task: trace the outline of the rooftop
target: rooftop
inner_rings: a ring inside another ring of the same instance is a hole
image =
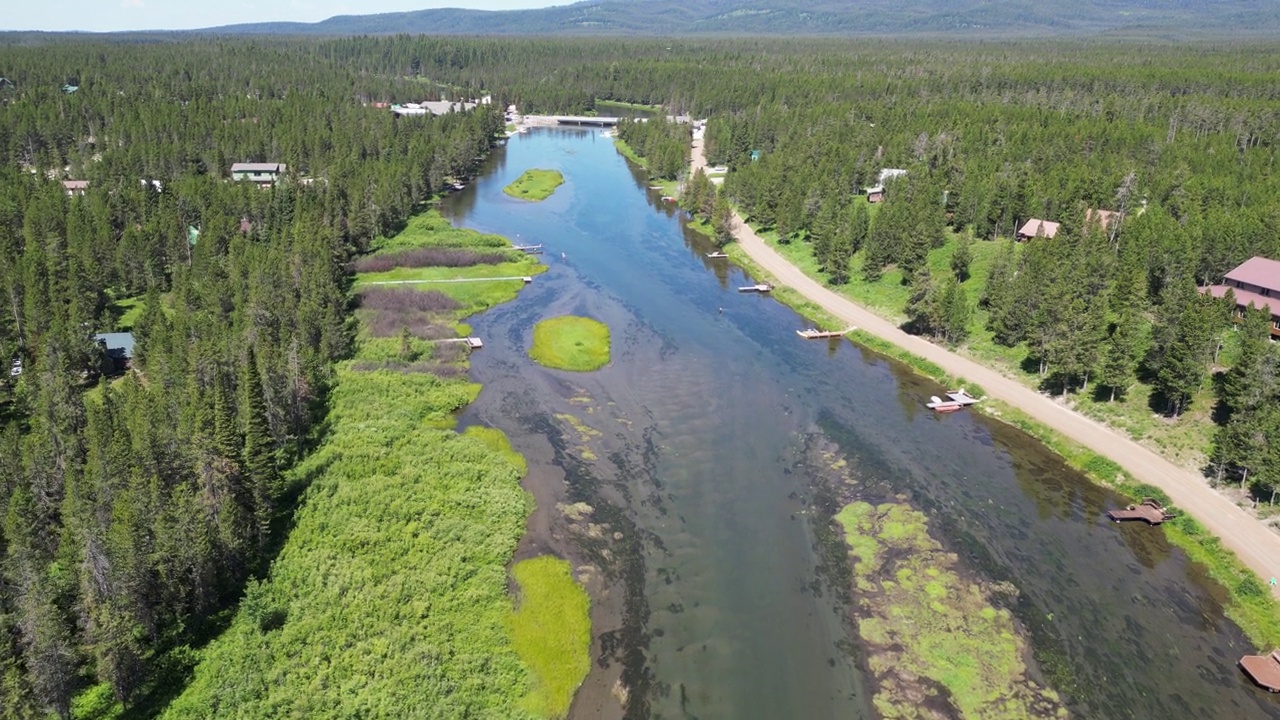
[[[1056,236],[1060,226],[1060,223],[1031,218],[1018,230],[1018,236],[1035,237],[1042,235],[1046,238],[1050,239]]]
[[[135,342],[133,334],[128,332],[114,332],[94,334],[94,340],[105,345],[108,355],[115,357],[132,358]]]
[[[1275,291],[1280,291],[1280,261],[1273,260],[1256,255],[1226,274],[1226,280],[1253,285]]]
[[[282,173],[286,171],[287,165],[280,163],[234,163],[231,167],[231,173],[241,172],[258,173]]]

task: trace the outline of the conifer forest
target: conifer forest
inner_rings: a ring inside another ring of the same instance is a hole
[[[456,322],[499,301],[361,294],[355,276],[400,266],[509,263],[522,276],[537,270],[498,238],[456,237],[436,219],[421,220],[431,201],[469,177],[504,132],[503,109],[514,103],[522,113],[611,114],[598,100],[662,105],[668,114],[705,118],[708,163],[728,168],[718,191],[705,177],[687,178],[689,130],[673,122],[624,123],[618,132],[657,177],[690,182],[686,209],[710,219],[736,209],[781,246],[801,250],[831,285],[888,284],[911,330],[952,345],[979,341],[1016,362],[1048,392],[1118,402],[1141,387],[1164,422],[1198,410],[1206,477],[1243,486],[1265,504],[1280,486],[1280,364],[1270,316],[1197,292],[1254,255],[1280,259],[1280,49],[1273,44],[787,39],[274,38],[121,36],[0,38],[0,357],[8,368],[0,403],[0,717],[284,717],[298,707],[315,716],[394,717],[405,701],[399,678],[349,682],[360,701],[323,707],[305,675],[272,664],[321,662],[317,645],[262,649],[278,615],[265,581],[274,563],[300,561],[285,548],[293,531],[323,540],[334,526],[298,509],[342,490],[325,472],[361,472],[348,428],[378,421],[352,409],[352,402],[417,402],[444,417],[474,394],[458,361],[427,348],[440,317]],[[491,661],[459,648],[455,668],[429,680],[420,717],[539,717],[520,703],[531,681],[506,645]],[[528,502],[516,489],[495,502],[493,537],[474,534],[499,595]],[[420,451],[483,467],[496,486],[517,474],[504,453],[468,436]],[[493,102],[442,116],[395,117],[385,104],[489,96]],[[233,163],[280,163],[284,169],[269,188],[231,178]],[[132,332],[130,369],[122,372],[94,336]],[[1031,218],[1061,223],[1054,237],[1014,238]],[[336,610],[313,623],[319,638],[343,617]],[[450,627],[467,627],[469,608],[459,604]],[[884,202],[867,203],[866,188],[883,184]]]

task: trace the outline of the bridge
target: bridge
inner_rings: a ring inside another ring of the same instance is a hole
[[[616,117],[599,116],[595,117],[585,116],[554,116],[554,120],[561,125],[594,126],[606,127],[611,126],[616,126],[620,119]]]

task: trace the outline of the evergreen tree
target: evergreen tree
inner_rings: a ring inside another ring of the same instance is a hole
[[[252,515],[255,523],[258,551],[265,549],[275,508],[274,503],[279,484],[279,475],[274,452],[274,444],[267,418],[267,408],[255,354],[251,346],[247,349],[244,367],[244,466],[252,503]]]
[[[972,259],[971,239],[969,235],[963,233],[958,236],[956,248],[950,260],[950,266],[958,282],[963,283],[969,278],[969,270]]]

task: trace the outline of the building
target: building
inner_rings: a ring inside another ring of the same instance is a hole
[[[94,335],[94,339],[104,354],[103,367],[104,374],[118,374],[128,369],[134,352],[135,341],[132,333],[124,332],[102,333]]]
[[[264,187],[269,187],[284,177],[287,171],[287,165],[280,163],[236,163],[231,166],[231,175],[233,180],[252,182]]]
[[[1113,225],[1119,222],[1119,212],[1098,209],[1087,208],[1085,215],[1085,223],[1086,227],[1096,222],[1103,232],[1109,232],[1113,229]]]
[[[86,180],[66,180],[61,183],[67,196],[77,196],[84,195],[87,191],[90,183]]]
[[[391,111],[398,116],[424,115],[429,114],[440,116],[454,112],[471,110],[478,106],[476,102],[426,101],[422,103],[408,103],[401,105],[391,105]]]
[[[883,168],[878,175],[877,184],[882,186],[890,180],[906,176],[908,171],[904,169],[887,168]]]
[[[876,185],[876,186],[865,188],[865,192],[868,203],[877,203],[883,200],[885,189],[883,185]]]
[[[1222,284],[1210,286],[1201,290],[1217,298],[1224,297],[1228,290],[1233,293],[1237,309],[1237,317],[1242,317],[1244,309],[1251,305],[1259,309],[1266,309],[1271,315],[1271,337],[1275,339],[1280,338],[1280,261],[1255,256],[1226,274]]]
[[[1035,218],[1031,218],[1017,231],[1016,238],[1019,241],[1026,241],[1038,237],[1043,237],[1047,239],[1051,239],[1055,237],[1060,227],[1060,223],[1042,220]]]

